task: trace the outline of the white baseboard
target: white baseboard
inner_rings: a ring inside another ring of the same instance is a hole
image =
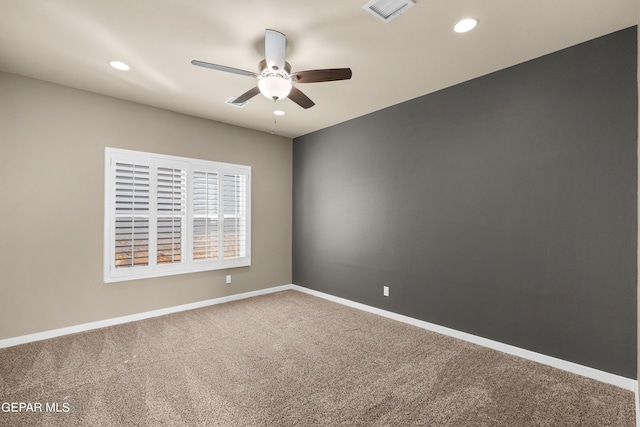
[[[549,356],[459,331],[431,323],[359,303],[292,284],[292,289],[365,311],[369,312],[425,329],[486,347],[566,371],[635,392],[638,400],[637,394],[638,382],[635,380]]]
[[[640,399],[638,393],[638,383],[636,380],[635,389],[635,407],[636,423],[636,427],[640,427]]]
[[[634,387],[635,397],[635,409],[636,423],[636,427],[640,427],[640,400],[638,387],[638,383],[636,380],[635,389]]]
[[[636,393],[636,413],[639,413],[640,407],[638,401],[638,381],[538,353],[477,336],[420,320],[338,297],[292,284],[264,289],[161,309],[68,327],[0,340],[0,349],[26,343],[120,324],[223,303],[286,290],[295,290],[358,309],[369,312],[449,336],[540,363],[626,389]]]
[[[4,348],[26,343],[47,339],[70,334],[126,323],[183,311],[214,305],[257,296],[292,289],[292,285],[281,286],[228,296],[171,307],[129,315],[62,328],[31,334],[0,340],[0,348]]]

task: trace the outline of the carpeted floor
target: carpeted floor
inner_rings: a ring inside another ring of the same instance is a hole
[[[0,349],[0,426],[420,426],[634,426],[634,393],[542,365],[294,291],[287,291],[4,349]],[[12,412],[11,402],[29,404],[20,412]]]

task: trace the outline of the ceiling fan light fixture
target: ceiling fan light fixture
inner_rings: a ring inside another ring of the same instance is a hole
[[[269,99],[276,100],[282,99],[287,97],[291,91],[292,85],[291,81],[282,77],[276,76],[266,76],[268,77],[263,77],[259,80],[258,85],[260,91],[263,95]]]
[[[293,80],[297,83],[311,83],[349,80],[352,76],[351,68],[341,68],[321,69],[301,71],[291,74],[291,65],[285,61],[286,43],[286,36],[278,31],[267,29],[265,33],[265,58],[258,63],[259,74],[236,68],[195,60],[190,61],[192,65],[257,78],[258,84],[232,100],[232,104],[239,105],[251,99],[261,93],[267,98],[276,101],[283,98],[288,98],[297,105],[305,109],[312,108],[316,104],[300,90],[292,85]]]

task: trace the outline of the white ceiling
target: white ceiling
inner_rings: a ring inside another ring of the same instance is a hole
[[[416,6],[389,23],[383,23],[362,8],[365,0],[0,0],[0,70],[184,113],[290,137],[300,136],[377,110],[637,24],[640,8],[638,0],[416,0]],[[242,109],[224,103],[230,96],[238,96],[257,84],[253,78],[192,66],[192,59],[253,71],[264,56],[264,31],[268,27],[287,34],[287,60],[295,71],[311,69],[351,67],[354,76],[348,81],[301,84],[296,85],[317,104],[306,111],[287,99],[279,101],[277,106],[287,113],[273,124],[273,102],[259,95]],[[453,24],[465,16],[479,19],[479,26],[470,33],[458,34],[452,31]],[[132,66],[128,72],[117,71],[109,66],[110,60],[120,60]]]

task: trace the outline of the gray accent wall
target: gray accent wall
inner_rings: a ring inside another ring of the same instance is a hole
[[[630,378],[636,378],[637,126],[637,27],[633,27],[295,139],[293,153],[293,283],[305,287]],[[383,297],[383,286],[390,286],[390,297]]]

